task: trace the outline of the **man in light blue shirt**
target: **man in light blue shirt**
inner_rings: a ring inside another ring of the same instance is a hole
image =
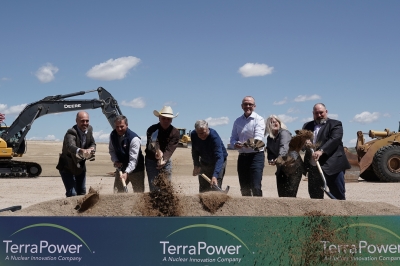
[[[263,117],[254,112],[256,106],[254,98],[250,96],[247,96],[243,98],[241,106],[244,112],[244,114],[236,119],[234,123],[230,140],[230,145],[239,151],[239,154],[237,164],[237,168],[242,196],[262,196],[262,191],[261,186],[265,158],[264,149],[263,147],[257,151],[243,145],[249,138],[261,140],[264,138],[265,124]]]

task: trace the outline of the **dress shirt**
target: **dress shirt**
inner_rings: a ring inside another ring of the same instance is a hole
[[[235,143],[239,141],[244,144],[249,138],[259,139],[257,140],[262,140],[264,136],[265,126],[264,118],[253,111],[249,117],[245,117],[244,114],[235,120],[233,127],[231,136],[230,141],[231,146],[234,147]],[[251,148],[242,147],[244,148],[238,149],[239,153],[249,153],[256,152]],[[263,147],[260,151],[264,151]]]

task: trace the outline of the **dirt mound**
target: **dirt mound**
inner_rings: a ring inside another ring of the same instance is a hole
[[[400,208],[386,203],[372,202],[339,201],[326,199],[322,200],[293,198],[239,197],[230,197],[226,195],[225,200],[222,193],[213,192],[211,193],[192,195],[174,195],[180,204],[178,216],[289,216],[357,216],[380,215],[400,215]],[[117,194],[100,195],[99,200],[93,207],[83,212],[75,210],[77,203],[83,196],[80,196],[43,202],[15,212],[1,212],[0,216],[101,216],[105,217],[120,216],[161,216],[158,209],[148,208],[150,193],[140,193],[136,194],[119,193]]]

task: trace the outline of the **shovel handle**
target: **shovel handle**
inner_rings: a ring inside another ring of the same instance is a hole
[[[126,185],[125,179],[121,178],[121,181],[125,189]],[[122,171],[119,171],[120,178],[122,175]]]
[[[207,182],[211,183],[211,181],[209,177],[204,174],[201,174],[201,175]]]

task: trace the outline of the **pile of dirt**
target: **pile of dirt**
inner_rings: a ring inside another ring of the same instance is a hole
[[[219,191],[215,191],[193,195],[184,195],[176,192],[173,186],[164,174],[160,174],[153,183],[158,188],[152,192],[142,193],[121,193],[101,195],[98,190],[90,188],[88,195],[48,201],[44,202],[13,212],[0,212],[0,216],[109,216],[160,216],[164,217],[195,216],[311,216],[315,217],[330,216],[355,216],[378,215],[400,215],[400,208],[386,203],[376,202],[366,202],[344,201],[325,199],[318,200],[314,199],[286,198],[246,197],[233,197]]]
[[[221,216],[305,216],[313,214],[332,216],[357,216],[380,215],[400,215],[400,208],[386,203],[374,202],[339,201],[327,199],[319,200],[311,199],[289,198],[245,197],[231,197],[225,194],[218,192],[208,192],[208,193],[193,195],[188,195],[174,194],[175,200],[179,201],[179,212],[170,211],[164,212],[164,207],[158,209],[160,206],[156,204],[154,208],[149,208],[150,201],[151,196],[147,193],[120,193],[116,194],[100,195],[98,202],[92,207],[82,213],[75,209],[77,203],[83,196],[74,197],[43,202],[20,210],[15,212],[1,212],[0,216],[102,216],[106,217],[121,216],[172,216],[173,213],[177,216]]]

